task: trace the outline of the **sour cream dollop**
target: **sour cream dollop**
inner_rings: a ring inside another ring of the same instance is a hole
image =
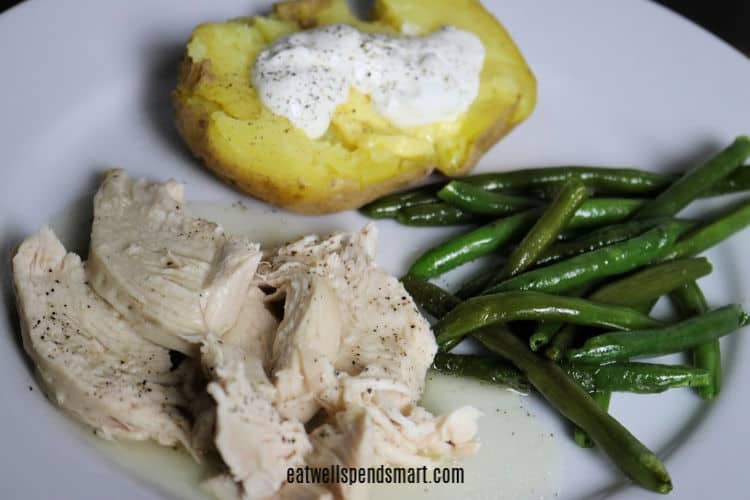
[[[251,72],[251,80],[261,100],[273,113],[284,116],[313,139],[320,138],[328,128],[336,108],[347,100],[351,87],[370,96],[376,110],[394,125],[403,128],[454,120],[458,115],[467,110],[478,94],[485,49],[478,37],[472,33],[449,26],[444,27],[427,36],[395,36],[365,33],[351,26],[340,24],[300,32],[280,38],[259,53]]]

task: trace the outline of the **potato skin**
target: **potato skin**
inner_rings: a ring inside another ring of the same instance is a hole
[[[433,166],[426,166],[422,169],[411,170],[382,182],[366,186],[362,189],[357,185],[346,186],[333,192],[309,193],[303,184],[291,182],[284,184],[275,179],[257,173],[243,165],[233,165],[228,163],[211,143],[207,130],[210,118],[215,108],[208,103],[195,99],[186,100],[177,93],[175,97],[176,121],[177,129],[193,154],[201,160],[212,171],[231,185],[252,196],[292,211],[304,214],[325,214],[358,207],[391,192],[411,186],[433,172]],[[180,84],[186,86],[200,78],[211,78],[210,64],[207,60],[195,65],[191,58],[186,56],[182,60],[180,68]]]
[[[431,161],[405,161],[390,177],[373,182],[364,182],[342,176],[331,175],[326,185],[315,181],[308,182],[303,178],[283,175],[283,167],[269,175],[258,170],[253,163],[253,157],[239,158],[228,154],[215,129],[216,113],[223,111],[220,105],[194,91],[201,82],[210,82],[222,78],[214,73],[209,58],[196,63],[187,51],[180,66],[178,84],[174,94],[177,129],[194,155],[221,178],[245,193],[295,212],[306,214],[324,214],[359,207],[383,195],[413,185],[432,173],[437,164]],[[440,169],[447,175],[458,176],[469,172],[485,152],[513,128],[520,120],[515,116],[520,98],[499,115],[495,121],[477,136],[463,157],[463,161],[450,170]],[[274,14],[279,19],[293,22],[304,29],[317,25],[316,15],[333,5],[336,0],[296,0],[275,5]]]

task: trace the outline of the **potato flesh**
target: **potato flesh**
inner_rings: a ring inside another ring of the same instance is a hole
[[[376,3],[376,22],[364,23],[355,19],[348,11],[345,0],[307,1],[279,5],[273,18],[245,18],[224,23],[206,24],[196,28],[188,45],[187,54],[194,64],[207,63],[207,77],[200,78],[190,87],[181,84],[176,91],[178,106],[200,104],[211,109],[202,146],[221,168],[224,177],[250,183],[267,182],[275,192],[290,190],[289,197],[323,198],[339,192],[365,189],[371,185],[434,167],[449,175],[461,172],[469,158],[472,147],[481,135],[506,115],[508,130],[533,110],[535,95],[534,79],[519,52],[500,24],[476,0],[382,0]],[[405,22],[427,34],[448,23],[477,34],[485,45],[486,57],[481,76],[479,95],[469,109],[454,121],[404,129],[397,128],[377,113],[368,97],[352,89],[348,101],[337,109],[327,132],[321,139],[311,140],[284,117],[276,115],[263,106],[250,82],[251,67],[258,53],[276,38],[305,26],[345,22],[370,31],[397,32]],[[278,16],[293,17],[286,21]]]

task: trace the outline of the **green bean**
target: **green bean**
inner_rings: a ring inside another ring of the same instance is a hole
[[[645,301],[653,300],[699,278],[711,274],[712,266],[706,258],[680,259],[647,267],[631,275],[601,287],[589,296],[589,300],[611,304],[634,306]]]
[[[650,295],[641,295],[637,297],[630,293],[625,293],[619,297],[614,294],[608,296],[604,293],[597,297],[600,301],[612,300],[615,304],[631,306],[644,314],[649,314],[659,297],[665,290],[653,286],[643,290]],[[575,325],[566,325],[552,340],[552,344],[545,352],[545,356],[554,360],[559,360],[568,349],[577,339],[585,334],[585,330]],[[606,387],[590,387],[588,391],[597,391],[592,396],[604,411],[608,411],[610,400],[611,391],[615,390],[611,385]],[[593,442],[583,430],[577,427],[574,430],[574,441],[582,447],[593,447]],[[618,288],[617,283],[632,283],[634,278],[628,277],[614,283],[612,287],[606,290],[614,291]],[[599,380],[600,385],[604,385],[604,380]],[[647,302],[639,302],[645,298]],[[625,291],[630,287],[624,286]]]
[[[645,201],[640,199],[616,198],[597,198],[585,201],[568,224],[571,229],[585,229],[623,221],[632,215]],[[420,227],[457,225],[474,223],[486,220],[486,216],[465,211],[443,202],[431,202],[401,209],[394,217],[401,224]]]
[[[611,398],[611,391],[599,391],[595,390],[589,393],[594,402],[600,407],[603,412],[608,412]],[[595,446],[594,442],[588,434],[584,430],[577,426],[574,426],[574,442],[583,448],[591,448]]]
[[[686,173],[655,198],[647,203],[637,212],[636,217],[641,218],[673,216],[695,199],[707,191],[719,181],[727,177],[740,166],[750,155],[750,136],[738,136],[732,144],[703,164]]]
[[[561,360],[564,356],[565,352],[582,336],[582,330],[575,325],[566,325],[553,336],[550,340],[547,347],[544,352],[545,357],[552,360],[557,361]]]
[[[698,388],[698,392],[701,398],[708,400],[716,398],[720,394],[722,373],[721,368],[721,351],[719,339],[714,339],[694,347],[692,352],[694,365],[698,368],[706,369],[710,377],[710,382],[707,386]],[[697,283],[693,281],[674,291],[670,294],[670,298],[683,317],[690,317],[706,313],[709,309],[706,299]]]
[[[473,336],[488,348],[511,362],[524,373],[530,382],[545,399],[563,415],[588,433],[594,441],[626,475],[639,485],[656,492],[667,493],[672,489],[670,476],[660,460],[624,427],[599,406],[579,385],[568,377],[561,367],[551,361],[543,359],[529,351],[519,339],[504,332],[496,332],[491,328],[484,328],[475,332]]]
[[[676,242],[673,248],[663,259],[671,259],[696,255],[714,246],[750,225],[750,201],[746,201],[738,207],[728,214],[721,216],[689,233]]]
[[[650,171],[631,168],[620,168],[593,166],[553,166],[473,175],[462,178],[463,182],[492,191],[539,192],[545,193],[556,192],[563,183],[573,177],[579,178],[597,195],[622,196],[650,196],[657,195],[681,177],[671,174],[661,174]],[[750,169],[742,168],[718,182],[701,196],[716,196],[750,189]]]
[[[548,344],[551,339],[563,328],[571,325],[566,325],[562,323],[553,321],[545,321],[539,323],[529,338],[529,345],[531,350],[536,352],[541,348]],[[567,294],[570,296],[577,297],[581,297],[587,294],[591,287],[589,286],[585,286],[578,289],[572,290]]]
[[[434,328],[439,348],[444,351],[449,342],[458,341],[470,332],[481,327],[497,323],[522,320],[542,321],[549,320],[585,325],[598,326],[606,328],[626,329],[655,327],[661,323],[635,310],[626,307],[605,305],[578,298],[560,296],[536,292],[506,292],[492,295],[479,296],[466,300],[440,319]]]
[[[390,194],[377,199],[367,204],[360,208],[361,213],[371,218],[388,218],[395,217],[398,212],[402,209],[423,204],[439,202],[436,193],[441,188],[443,183],[435,183],[405,191]]]
[[[401,224],[420,227],[456,225],[475,223],[483,220],[476,215],[464,211],[442,202],[434,202],[412,206],[401,209],[394,218]]]
[[[502,265],[491,266],[491,269],[481,269],[463,282],[455,294],[458,297],[465,300],[466,299],[480,294],[484,289],[488,287],[496,275],[502,269]]]
[[[544,354],[549,359],[556,361],[561,360],[569,348],[582,340],[591,336],[589,329],[581,328],[576,325],[569,324],[564,326],[551,340],[549,345]],[[658,300],[658,296],[652,296],[652,298],[644,302],[634,303],[630,303],[626,300],[616,305],[622,305],[632,307],[640,312],[644,314],[649,314]],[[651,289],[656,293],[657,289]]]
[[[473,355],[458,355],[446,353],[437,353],[433,361],[432,368],[441,373],[473,378],[505,387],[526,394],[530,391],[530,386],[524,375],[512,365],[496,357]]]
[[[439,198],[453,206],[471,213],[497,216],[510,214],[540,205],[541,201],[530,198],[491,192],[467,183],[454,180],[445,185],[437,194]]]
[[[692,281],[710,273],[712,268],[707,259],[688,259],[653,265],[600,288],[589,296],[589,300],[615,305],[634,307],[645,314],[649,313],[658,298],[679,288]],[[551,344],[545,352],[546,357],[555,360],[559,360],[567,349],[586,332],[573,325],[567,325],[552,338]]]
[[[451,239],[442,244],[427,251],[415,261],[407,273],[422,278],[431,278],[444,273],[460,265],[497,250],[510,240],[520,235],[538,216],[539,211],[535,209],[501,219],[464,234]]]
[[[556,333],[560,331],[565,325],[561,323],[552,321],[544,321],[539,323],[529,338],[529,345],[531,350],[536,352],[537,351],[549,343],[550,339],[554,337]]]
[[[611,196],[638,195],[655,195],[680,177],[676,175],[663,175],[648,171],[631,169],[615,169],[603,167],[551,167],[498,173],[482,174],[464,178],[459,182],[481,188],[486,185],[495,190],[512,191],[519,191],[556,194],[560,186],[569,178],[580,177],[586,185],[598,194],[606,194]],[[435,193],[445,184],[440,182],[384,196],[360,208],[361,213],[372,218],[383,218],[394,217],[402,209],[421,204],[440,202]],[[701,196],[716,196],[750,190],[750,165],[739,169],[717,183]]]
[[[438,286],[408,274],[401,279],[403,285],[418,305],[434,317],[439,319],[457,306],[461,301]]]
[[[547,265],[579,254],[588,252],[633,238],[658,225],[675,220],[666,218],[654,219],[630,221],[615,225],[606,226],[588,233],[578,238],[568,241],[559,241],[549,247],[537,260],[535,266]],[[687,229],[692,227],[697,223],[683,219]]]
[[[622,332],[610,332],[590,338],[584,344],[582,348],[569,350],[566,355],[567,359],[579,363],[605,363],[624,360],[637,356],[655,356],[683,351],[730,333],[738,329],[742,324],[744,313],[738,305],[729,305],[679,323],[660,328]],[[458,311],[462,306],[458,306],[453,312]]]
[[[563,366],[567,373],[572,378],[588,391],[595,391],[628,392],[646,394],[659,393],[672,388],[691,387],[702,387],[708,385],[710,381],[708,370],[686,366],[633,362],[619,362],[600,366],[593,365],[571,364]]]
[[[595,198],[587,200],[582,204],[568,224],[568,228],[573,230],[594,228],[624,221],[634,214],[645,203],[644,199],[615,198]]]
[[[564,166],[560,167],[533,168],[511,171],[480,174],[465,177],[461,180],[490,191],[527,191],[556,189],[565,182],[573,178],[579,179],[588,187],[598,194],[637,195],[648,195],[658,192],[670,183],[670,179],[656,173],[628,168],[612,168],[588,166]]]
[[[625,392],[643,394],[661,393],[669,389],[688,387],[706,387],[710,381],[708,370],[678,365],[670,365],[636,362],[621,362],[601,366],[569,364],[562,365],[565,372],[585,390],[590,393],[597,392]],[[524,393],[529,392],[529,385],[523,374],[514,367],[503,360],[495,357],[481,355],[438,353],[433,362],[432,368],[441,373],[472,378],[511,388]],[[501,334],[494,330],[493,335]]]
[[[412,266],[409,273],[424,278],[432,278],[470,261],[497,250],[523,233],[542,213],[542,209],[532,209],[495,221],[470,232],[454,237],[422,254]],[[612,205],[607,208],[601,200],[586,200],[569,222],[568,227],[578,228],[605,223],[613,218],[620,219],[628,216],[633,210],[632,200],[614,200]],[[428,221],[448,220],[441,215],[444,207],[437,209],[432,204],[408,208],[401,214],[408,213],[408,218],[416,225],[417,215]],[[446,207],[453,210],[459,210],[452,207]],[[433,210],[438,211],[430,216]]]
[[[594,280],[627,272],[654,261],[664,254],[684,230],[684,226],[677,223],[669,223],[654,228],[635,238],[576,256],[549,266],[535,269],[488,287],[483,293],[488,294],[504,291],[517,290],[531,290],[551,292],[560,292],[589,283]]]
[[[504,266],[499,275],[503,278],[515,276],[533,264],[542,253],[556,240],[558,236],[566,227],[588,195],[588,190],[578,179],[572,179],[565,184],[556,198],[547,207],[506,261]]]
[[[704,197],[713,196],[717,196],[734,193],[746,191],[750,190],[750,166],[746,165],[736,170],[729,176],[716,183],[708,192],[703,194]]]

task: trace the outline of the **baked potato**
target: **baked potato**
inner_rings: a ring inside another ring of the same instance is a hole
[[[376,0],[371,21],[360,21],[349,10],[346,0],[297,0],[277,4],[270,16],[241,18],[222,23],[209,23],[196,27],[187,45],[174,94],[177,127],[191,151],[218,175],[245,192],[279,206],[301,213],[325,213],[358,207],[376,198],[420,180],[436,169],[450,177],[468,173],[484,152],[533,111],[536,97],[536,81],[517,47],[497,20],[476,0]],[[351,88],[347,103],[338,107],[324,136],[314,141],[284,117],[275,114],[263,105],[251,83],[250,72],[258,53],[279,37],[299,30],[336,23],[351,24],[364,31],[397,34],[407,25],[411,33],[426,34],[448,24],[477,34],[485,47],[485,57],[480,76],[479,94],[467,111],[452,121],[398,129],[376,111],[368,96]]]

